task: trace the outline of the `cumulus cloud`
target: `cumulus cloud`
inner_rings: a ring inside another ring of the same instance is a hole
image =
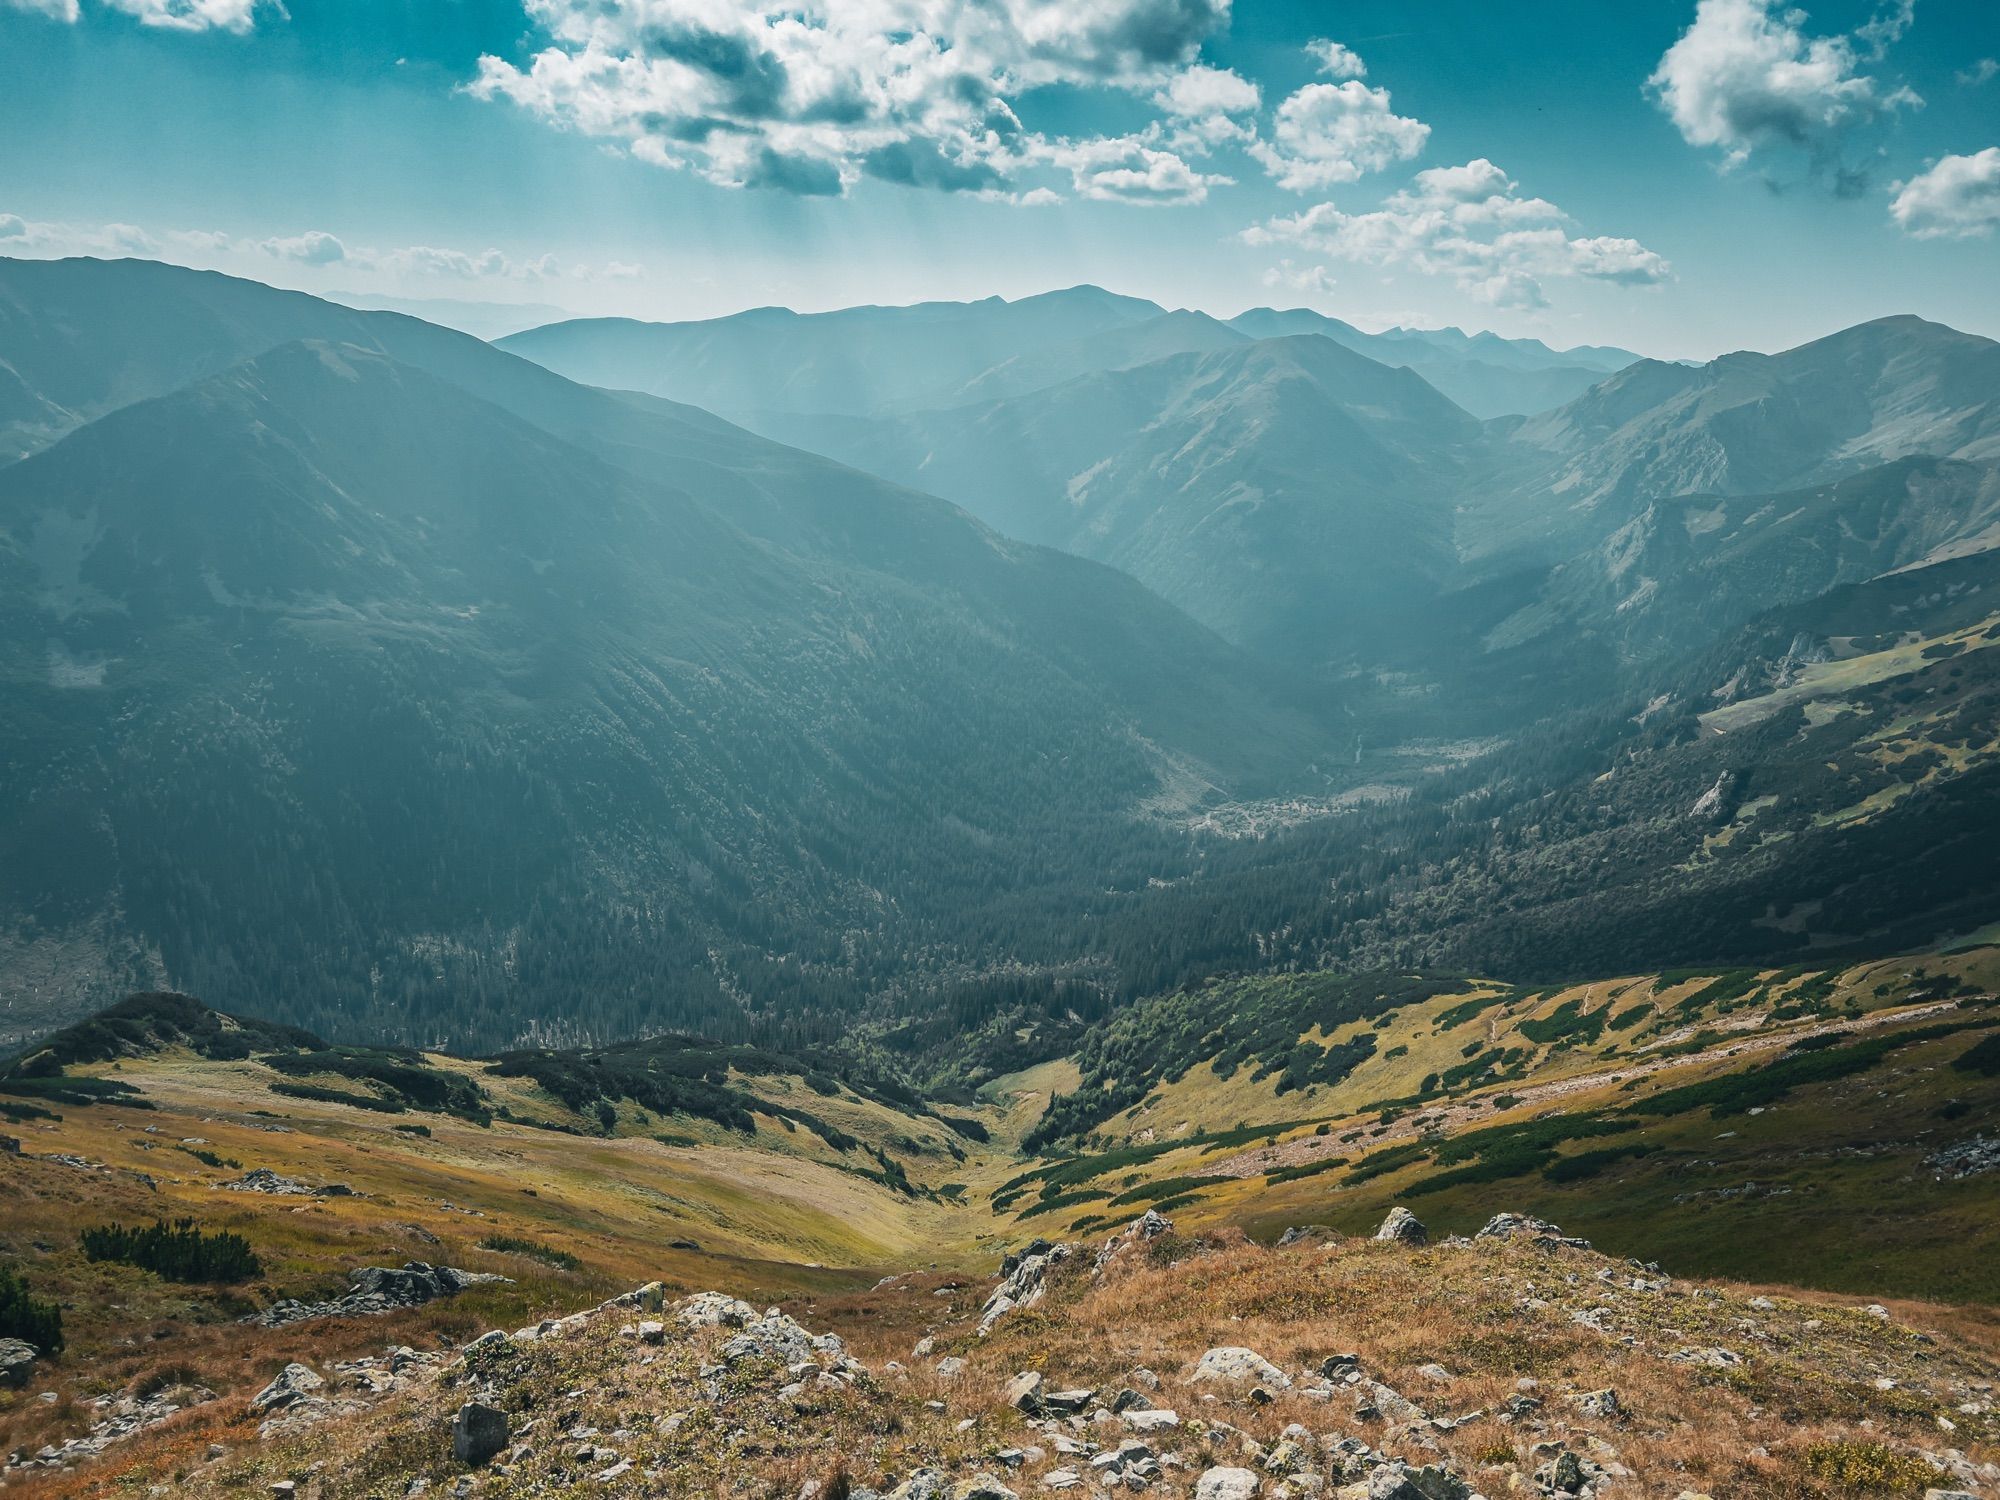
[[[1546,305],[1545,282],[1558,277],[1630,285],[1653,285],[1671,278],[1671,266],[1660,256],[1632,239],[1571,236],[1564,213],[1545,199],[1520,196],[1517,183],[1491,161],[1482,158],[1460,165],[1417,172],[1409,187],[1390,196],[1376,211],[1349,215],[1329,202],[1253,227],[1242,236],[1251,245],[1302,249],[1332,258],[1367,264],[1405,266],[1424,274],[1449,276],[1468,294],[1499,307],[1530,308]]]
[[[1253,153],[1282,188],[1301,192],[1351,182],[1421,153],[1431,128],[1418,120],[1393,113],[1389,91],[1352,80],[1338,84],[1309,84],[1289,96],[1276,110],[1269,141],[1253,146]]]
[[[1851,35],[1809,36],[1806,13],[1778,0],[1699,0],[1693,23],[1662,57],[1647,86],[1687,142],[1698,147],[1720,149],[1728,166],[1740,165],[1761,150],[1803,151],[1815,169],[1839,169],[1843,141],[1853,129],[1923,102],[1910,88],[1888,85],[1861,69],[1880,60],[1912,22],[1912,0],[1901,0]],[[1859,188],[1852,173],[1835,179],[1851,191]]]
[[[1322,72],[1338,80],[1357,79],[1366,76],[1366,65],[1357,53],[1341,43],[1328,39],[1315,39],[1307,44],[1305,51],[1317,61]]]
[[[479,98],[509,101],[555,126],[620,143],[642,160],[736,187],[764,186],[807,195],[842,193],[866,176],[915,187],[1013,197],[1013,177],[1046,145],[1023,128],[1013,103],[1026,90],[1054,84],[1152,94],[1197,138],[1204,127],[1228,138],[1247,82],[1223,70],[1194,67],[1202,42],[1228,24],[1228,0],[561,0],[525,0],[527,12],[549,42],[523,63],[485,55],[468,90]]]
[[[1087,199],[1161,206],[1182,206],[1204,202],[1211,187],[1230,183],[1229,177],[1199,172],[1174,151],[1157,148],[1146,135],[1056,142],[1038,149],[1038,155],[1069,172],[1075,193]]]
[[[319,266],[341,263],[348,258],[345,244],[338,238],[322,231],[312,231],[297,236],[268,238],[260,242],[259,248],[267,255],[308,265]]]
[[[1990,147],[1971,155],[1947,155],[1913,179],[1894,185],[1890,213],[1899,227],[1916,238],[1970,238],[1990,235],[2000,220],[2000,147]]]
[[[1977,87],[1991,81],[1996,75],[2000,75],[2000,60],[1989,57],[1979,59],[1965,69],[1960,70],[1953,76],[1960,85],[1968,87]]]
[[[0,9],[9,9],[42,15],[67,23],[75,23],[80,17],[78,0],[0,0]]]
[[[1261,106],[1261,91],[1256,84],[1227,69],[1196,63],[1176,74],[1152,98],[1174,124],[1174,143],[1199,150],[1210,149],[1229,143],[1255,140],[1255,127],[1245,119]]]

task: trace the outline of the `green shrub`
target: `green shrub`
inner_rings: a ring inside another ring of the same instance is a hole
[[[34,1346],[45,1355],[53,1356],[64,1348],[61,1309],[54,1301],[34,1299],[25,1280],[13,1269],[0,1265],[0,1336],[22,1340]]]
[[[481,1248],[493,1251],[527,1256],[566,1271],[574,1271],[580,1269],[581,1261],[569,1252],[515,1236],[491,1235],[478,1242]]]
[[[1839,1441],[1814,1444],[1804,1452],[1804,1467],[1816,1477],[1855,1489],[1893,1494],[1919,1494],[1936,1483],[1939,1472],[1921,1458],[1896,1451],[1879,1442]]]
[[[181,1218],[170,1225],[163,1219],[146,1228],[109,1225],[84,1230],[81,1238],[84,1255],[92,1262],[118,1262],[151,1271],[166,1279],[184,1283],[235,1282],[260,1274],[263,1269],[246,1238],[232,1232],[207,1233],[196,1228],[193,1218]]]
[[[1995,1031],[1954,1060],[1952,1065],[1955,1070],[1970,1073],[1977,1073],[1985,1077],[2000,1075],[2000,1031]]]

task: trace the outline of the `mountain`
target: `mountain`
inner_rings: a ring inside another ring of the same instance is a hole
[[[1557,632],[1562,652],[1576,653],[1601,640],[1621,662],[1654,660],[1700,646],[1776,605],[1797,603],[1883,574],[2000,547],[2000,466],[1913,456],[1816,486],[1774,495],[1690,495],[1652,500],[1596,546],[1554,569],[1538,597],[1488,629],[1482,645],[1489,650],[1516,647]]]
[[[565,309],[551,304],[503,302],[453,298],[404,298],[357,291],[334,291],[326,294],[326,300],[361,310],[397,312],[490,340],[571,317]]]
[[[1164,310],[1149,302],[1085,286],[1009,302],[997,297],[970,303],[926,303],[903,307],[861,307],[811,315],[767,307],[706,321],[665,325],[622,319],[577,319],[503,338],[500,346],[582,382],[694,402],[726,414],[760,412],[866,414],[959,387],[995,365],[1097,333],[1159,317]]]
[[[837,1030],[891,986],[1008,961],[1034,930],[997,928],[980,893],[1063,895],[1181,873],[1193,856],[1184,835],[1142,811],[1300,785],[1323,732],[1262,670],[1131,580],[1098,565],[1001,539],[959,510],[664,403],[585,389],[471,339],[397,317],[325,309],[332,329],[364,317],[370,344],[294,340],[173,392],[115,409],[0,472],[0,678],[7,870],[0,880],[17,1026],[136,978],[246,998],[335,1033],[510,1040],[535,1029],[599,1037],[694,1020],[733,1036],[761,1024]],[[228,286],[239,341],[312,310]],[[164,363],[144,338],[113,361],[127,390]],[[196,279],[190,307],[155,306],[163,320],[196,323],[218,292]],[[58,336],[25,341],[47,370]]]
[[[776,432],[775,419],[803,415],[878,416],[1027,394],[1085,374],[1110,372],[1178,353],[1215,352],[1244,340],[1315,333],[1390,366],[1413,369],[1479,417],[1536,412],[1565,402],[1637,357],[1616,349],[1551,350],[1535,340],[1396,329],[1374,335],[1308,310],[1253,309],[1227,322],[1086,286],[1024,299],[856,308],[812,315],[772,307],[700,322],[659,324],[620,319],[572,320],[501,339],[502,346],[582,382],[650,393],[715,409],[760,431]]]
[[[1486,331],[1470,336],[1455,328],[1439,330],[1390,329],[1371,335],[1345,322],[1305,309],[1278,310],[1258,307],[1229,320],[1229,326],[1257,339],[1315,333],[1387,365],[1415,370],[1462,408],[1482,418],[1538,413],[1571,401],[1615,371],[1638,361],[1639,356],[1612,347],[1583,346],[1559,352],[1536,340],[1508,340]]]
[[[1644,360],[1617,373],[1569,405],[1522,421],[1512,436],[1518,445],[1547,454],[1554,466],[1541,490],[1566,513],[1611,515],[1618,525],[1647,500],[1693,494],[1741,495],[1784,492],[1913,455],[1980,461],[2000,459],[2000,343],[1904,315],[1870,322],[1776,355],[1737,352],[1695,367]]]
[[[1346,661],[1402,627],[1404,611],[1451,575],[1453,490],[1481,436],[1480,425],[1411,371],[1385,367],[1325,338],[1296,335],[1169,357],[1128,369],[1089,374],[1019,397],[866,421],[832,418],[775,423],[772,431],[862,468],[945,495],[1005,532],[1104,561],[1132,574],[1236,643],[1289,662]]]

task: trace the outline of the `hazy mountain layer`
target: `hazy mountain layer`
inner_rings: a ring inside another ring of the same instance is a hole
[[[1368,334],[1342,321],[1306,311],[1252,310],[1226,322],[1085,286],[1011,302],[933,303],[901,308],[864,307],[811,315],[771,307],[706,321],[668,324],[619,319],[577,319],[509,336],[503,346],[580,381],[694,402],[756,425],[765,414],[877,415],[1025,394],[1085,374],[1115,371],[1153,358],[1225,348],[1237,332],[1249,339],[1315,333],[1393,367],[1412,367],[1460,404],[1482,416],[1539,411],[1566,401],[1637,357],[1623,350],[1592,348],[1557,352],[1536,341],[1465,335],[1455,329]]]
[[[586,391],[472,341],[445,335],[472,376],[617,458],[614,463],[432,374],[351,344],[291,343],[184,390],[110,413],[0,475],[8,862],[4,890],[13,942],[30,948],[89,930],[137,976],[192,983],[334,1027],[507,1040],[533,1022],[610,1035],[684,1016],[741,1031],[746,1007],[774,1005],[825,1029],[866,995],[860,977],[955,961],[985,888],[1141,879],[1185,860],[1183,840],[1133,818],[1167,778],[1179,799],[1299,774],[1316,737],[1229,648],[1119,573],[998,538],[960,511],[714,423]]]
[[[806,446],[956,500],[1002,531],[1106,561],[1131,573],[1231,639],[1292,663],[1345,660],[1403,629],[1407,606],[1434,593],[1452,572],[1452,494],[1482,436],[1478,424],[1411,372],[1383,367],[1325,338],[1299,336],[1162,359],[1130,369],[1086,376],[1018,398],[872,421],[804,420],[775,428]]]

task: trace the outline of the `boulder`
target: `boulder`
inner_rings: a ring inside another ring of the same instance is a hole
[[[1398,1206],[1391,1209],[1374,1236],[1375,1240],[1414,1245],[1428,1244],[1428,1231],[1421,1221],[1408,1209]]]
[[[481,1467],[506,1448],[511,1438],[505,1413],[496,1407],[473,1400],[462,1405],[455,1418],[452,1431],[452,1452],[458,1463],[470,1467]]]
[[[1471,1493],[1469,1486],[1446,1468],[1436,1465],[1413,1467],[1399,1461],[1377,1467],[1369,1475],[1367,1493],[1369,1500],[1467,1500]]]
[[[1043,1378],[1040,1372],[1030,1372],[1018,1373],[1003,1389],[1003,1400],[1009,1406],[1034,1415],[1040,1411],[1043,1386]]]
[[[1248,1469],[1233,1467],[1210,1467],[1198,1477],[1195,1492],[1195,1500],[1255,1500],[1261,1484],[1256,1473]]]
[[[742,1328],[757,1318],[756,1309],[741,1300],[712,1291],[695,1294],[683,1300],[676,1312],[678,1320],[687,1328],[724,1327]]]
[[[1574,1395],[1570,1401],[1582,1415],[1605,1420],[1615,1420],[1623,1415],[1623,1409],[1616,1391],[1610,1388]]]
[[[326,1382],[310,1368],[300,1363],[288,1363],[270,1383],[250,1399],[249,1409],[253,1414],[263,1415],[284,1409],[322,1390]]]
[[[1204,1353],[1189,1378],[1190,1383],[1212,1381],[1251,1382],[1277,1389],[1287,1389],[1291,1384],[1291,1378],[1256,1352],[1240,1346],[1223,1346],[1210,1349]]]
[[[40,1356],[40,1351],[33,1345],[21,1340],[12,1338],[0,1338],[0,1388],[20,1388],[28,1382],[35,1364]]]

